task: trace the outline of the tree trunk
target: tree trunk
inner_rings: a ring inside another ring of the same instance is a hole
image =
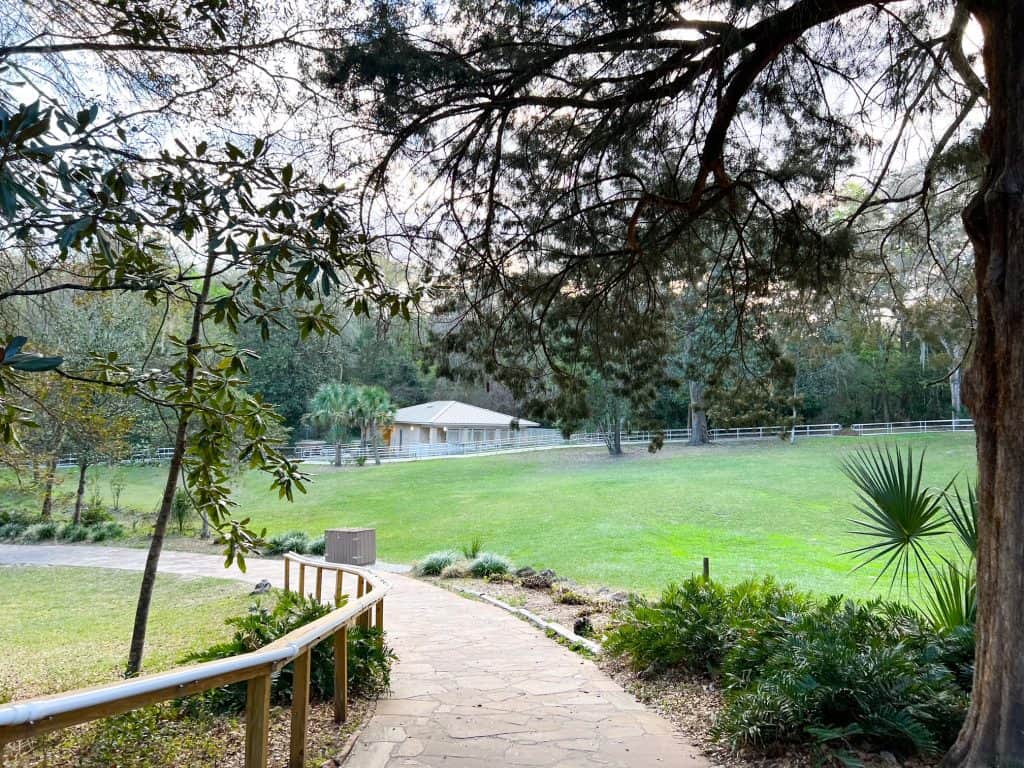
[[[376,422],[371,422],[371,441],[375,462],[376,465],[380,465],[381,461],[379,452],[377,428]]]
[[[984,33],[983,57],[989,91],[990,112],[982,137],[982,149],[988,162],[982,187],[963,215],[975,251],[977,282],[977,331],[975,352],[964,382],[964,396],[974,418],[977,437],[979,524],[977,596],[978,600],[976,659],[971,705],[959,738],[945,760],[946,766],[1010,766],[1024,764],[1024,561],[1024,429],[1020,428],[1024,405],[1024,125],[1024,0],[980,0],[969,4]]]
[[[49,521],[52,517],[53,490],[55,482],[58,458],[55,454],[47,458],[44,483],[44,492],[41,516],[41,520]]]
[[[690,403],[689,409],[690,432],[689,445],[702,445],[709,443],[709,433],[705,408],[704,395],[705,386],[703,382],[690,379],[689,384]]]
[[[203,510],[199,510],[199,515],[201,519],[201,529],[200,536],[201,540],[206,540],[210,539],[211,535],[209,520],[208,516]]]
[[[126,677],[136,677],[141,671],[149,613],[160,557],[179,477],[182,470],[190,411],[189,407],[182,407],[179,413],[171,461],[160,506],[157,515],[140,587],[126,672]],[[199,352],[202,321],[216,263],[211,242],[201,289],[194,305],[190,333],[186,346],[183,380],[185,393],[191,393],[195,383],[196,364],[193,360]]]
[[[335,442],[334,465],[340,467],[342,464],[342,445],[339,437]]]
[[[76,525],[80,524],[86,483],[86,476],[88,467],[88,463],[81,459],[78,464],[79,474],[75,501],[72,518],[72,523]]]
[[[952,418],[957,419],[963,411],[962,393],[962,380],[963,358],[964,352],[962,346],[957,344],[946,347],[954,366],[949,376],[950,402]]]

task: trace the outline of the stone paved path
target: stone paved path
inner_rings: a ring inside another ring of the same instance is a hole
[[[472,601],[408,577],[387,573],[393,591],[386,600],[385,625],[399,659],[393,670],[393,694],[380,702],[346,762],[346,768],[496,768],[500,766],[536,766],[546,768],[574,768],[583,766],[708,768],[709,764],[696,748],[680,739],[666,720],[646,709],[589,661],[551,641],[533,627],[487,604]],[[146,555],[141,549],[63,545],[0,545],[0,563],[86,566],[141,570]],[[167,551],[161,557],[161,573],[243,579],[251,583],[266,578],[278,586],[283,579],[280,561],[250,560],[247,574],[224,570],[217,556]]]

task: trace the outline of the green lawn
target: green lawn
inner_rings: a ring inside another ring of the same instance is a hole
[[[0,624],[0,701],[68,690],[80,686],[118,679],[126,662],[140,574],[106,569],[0,566],[0,603],[3,619]],[[244,613],[252,600],[248,595],[250,587],[240,582],[211,579],[188,579],[164,574],[158,578],[149,624],[145,670],[151,672],[173,667],[185,654],[230,637],[230,629],[223,623],[227,617]]]
[[[713,574],[727,582],[767,572],[813,590],[865,594],[871,591],[874,572],[850,573],[851,561],[840,554],[858,543],[848,532],[855,494],[838,467],[842,456],[876,441],[865,438],[804,439],[795,446],[777,442],[699,448],[671,447],[652,457],[640,445],[624,458],[612,459],[602,450],[554,450],[481,458],[439,460],[343,469],[310,466],[315,478],[306,495],[289,504],[268,493],[266,480],[250,473],[237,482],[238,509],[272,534],[298,528],[315,534],[331,526],[376,526],[380,559],[409,563],[431,550],[458,546],[479,535],[488,549],[509,555],[518,563],[550,568],[583,582],[650,591],[699,569],[702,556],[710,556]],[[941,486],[956,474],[973,477],[975,463],[973,434],[908,436],[899,442],[926,450],[926,480]],[[160,468],[133,469],[121,502],[146,509],[155,507],[162,474]]]

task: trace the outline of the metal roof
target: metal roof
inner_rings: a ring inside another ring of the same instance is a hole
[[[540,426],[536,422],[453,400],[434,401],[398,409],[394,418],[395,423],[426,425],[489,427],[508,427],[512,421],[517,419],[521,428]]]

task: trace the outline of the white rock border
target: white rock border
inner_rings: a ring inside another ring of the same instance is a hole
[[[581,637],[557,622],[550,622],[523,608],[516,607],[484,593],[457,585],[456,591],[466,594],[495,606],[508,612],[521,617],[545,631],[550,631],[570,642],[579,645],[595,655],[601,655],[603,651],[601,644],[587,638]]]

